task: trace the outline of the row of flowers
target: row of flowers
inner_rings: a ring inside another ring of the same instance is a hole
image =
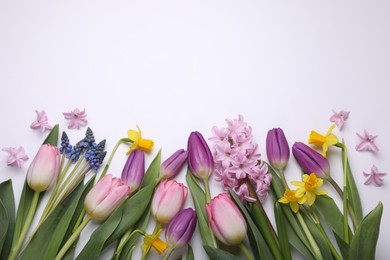
[[[57,149],[59,126],[54,126],[29,167],[16,216],[12,180],[0,183],[0,217],[4,228],[0,232],[0,259],[62,259],[75,258],[75,246],[82,231],[91,220],[101,224],[92,234],[76,259],[95,259],[109,246],[116,244],[112,259],[126,259],[131,258],[139,239],[143,237],[142,250],[142,260],[147,258],[152,247],[167,260],[174,250],[188,245],[187,258],[194,259],[190,243],[192,235],[197,227],[200,233],[205,251],[211,259],[237,259],[237,247],[247,259],[291,259],[292,247],[308,259],[354,259],[358,256],[364,259],[374,259],[383,208],[381,203],[364,218],[359,195],[348,160],[346,147],[332,132],[333,126],[325,136],[312,131],[308,142],[322,148],[322,155],[302,142],[296,142],[292,147],[292,152],[303,172],[300,181],[291,182],[297,189],[291,190],[283,173],[290,158],[290,149],[284,132],[280,128],[271,129],[267,135],[266,147],[269,163],[263,160],[257,151],[258,146],[253,140],[251,128],[240,115],[238,119],[227,120],[227,127],[212,129],[214,146],[211,150],[201,133],[193,132],[189,135],[187,150],[180,149],[162,163],[160,150],[145,172],[145,154],[150,152],[154,145],[152,140],[143,138],[141,130],[129,130],[127,138],[119,139],[100,174],[100,168],[106,156],[105,139],[97,144],[92,131],[89,127],[84,138],[72,146],[66,133],[62,134],[61,143]],[[329,164],[325,154],[331,145],[341,149],[344,181],[341,188],[331,176]],[[129,145],[128,157],[124,165],[121,178],[117,178],[107,173],[114,155],[121,144]],[[208,180],[214,174],[225,192],[212,199]],[[338,193],[343,203],[342,209],[338,208],[334,200],[322,188],[324,181],[328,182]],[[38,206],[47,191],[49,198],[35,228],[30,227]],[[268,199],[275,203],[275,227],[262,205]],[[187,162],[186,185],[174,180]],[[155,220],[155,230],[150,234],[145,232],[151,217]],[[189,192],[192,197],[194,208],[183,208]],[[342,127],[342,114],[335,123]],[[165,242],[159,235],[165,229]],[[332,233],[325,231],[324,225],[328,226]],[[31,236],[26,238],[30,230]]]

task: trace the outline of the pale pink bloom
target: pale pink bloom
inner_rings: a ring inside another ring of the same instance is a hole
[[[17,147],[8,147],[2,148],[2,151],[6,152],[10,155],[9,156],[7,160],[7,165],[10,166],[15,164],[15,163],[21,168],[26,160],[28,160],[28,156],[25,153],[25,151],[23,147],[21,146]]]
[[[369,151],[378,152],[379,150],[375,143],[375,139],[379,136],[377,135],[374,136],[369,134],[367,130],[364,130],[364,136],[363,136],[358,133],[356,133],[357,135],[360,139],[360,143],[356,146],[356,150],[359,151]]]
[[[86,118],[87,116],[85,109],[82,111],[80,111],[77,107],[76,109],[70,112],[63,112],[65,119],[69,120],[68,129],[80,129],[80,127],[85,126],[86,126],[88,122]]]
[[[379,187],[380,186],[382,185],[383,180],[382,178],[388,174],[386,173],[380,173],[375,165],[373,165],[370,173],[363,172],[364,176],[369,178],[363,183],[366,185],[370,185],[368,184],[374,183],[374,185]]]
[[[168,224],[173,217],[180,211],[183,206],[185,202],[187,197],[188,191],[187,187],[181,183],[179,183],[174,180],[165,180],[159,184],[154,194],[151,206],[151,210],[152,214],[157,221],[162,224]]]
[[[217,143],[220,142],[228,141],[228,132],[223,128],[219,128],[215,126],[212,129],[213,137],[209,138],[209,140],[211,140]]]
[[[227,245],[237,245],[241,243],[245,238],[247,233],[247,227],[246,222],[243,216],[240,211],[234,203],[227,194],[221,194],[216,197],[206,204],[206,211],[210,225],[211,229],[217,238],[222,242]]]
[[[89,192],[86,197],[84,202],[84,206],[87,213],[92,219],[99,221],[103,221],[107,219],[113,212],[126,198],[130,191],[130,187],[120,179],[113,177],[109,174],[103,177]]]
[[[342,110],[339,112],[338,113],[333,110],[332,110],[334,114],[330,117],[330,122],[336,123],[336,124],[340,131],[342,130],[344,124],[350,113],[350,112]]]
[[[41,132],[45,132],[47,130],[51,130],[52,128],[53,127],[49,124],[48,123],[48,118],[45,111],[43,110],[40,112],[36,110],[37,118],[30,126],[33,129],[37,129],[39,128]]]
[[[43,144],[40,148],[38,152],[32,162],[27,172],[27,182],[30,188],[37,192],[41,192],[46,190],[53,185],[56,181],[58,176],[60,161],[60,154],[58,149],[56,146],[52,146],[48,144]]]

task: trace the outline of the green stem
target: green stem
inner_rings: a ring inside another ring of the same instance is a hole
[[[253,260],[253,258],[249,251],[243,243],[240,243],[239,246],[242,252],[246,258],[248,260]]]
[[[317,222],[315,223],[321,234],[322,234],[326,241],[330,249],[334,259],[337,260],[342,260],[341,256],[340,256],[330,240],[328,236],[322,226],[319,222]]]
[[[205,193],[206,203],[209,203],[211,200],[211,196],[210,189],[208,181],[210,179],[204,177],[203,182],[205,189]],[[208,226],[210,230],[210,234],[212,234],[212,241],[214,248],[218,248],[217,242],[214,234],[212,230],[211,229],[210,225],[208,222]]]
[[[317,260],[323,260],[323,258],[320,250],[309,229],[306,224],[300,212],[297,212],[296,215],[299,221],[306,236],[312,248],[314,253]]]
[[[131,142],[131,140],[127,138],[123,138],[119,140],[118,140],[114,147],[106,164],[98,181],[102,179],[106,174],[108,170],[112,160],[118,148],[121,143],[127,143]]]
[[[346,148],[344,145],[343,154],[343,160],[342,158],[343,164],[344,181],[343,194],[343,211],[344,235],[344,239],[347,244],[349,244],[349,232],[348,217],[348,213],[347,208],[348,210],[347,191],[347,184],[348,186],[347,179],[347,157]]]
[[[286,180],[285,177],[283,169],[280,169],[279,172],[280,175],[282,180],[283,185],[285,189],[289,188]]]
[[[130,239],[136,234],[146,235],[144,234],[146,233],[142,230],[138,229],[131,232],[131,230],[127,231],[123,236],[114,254],[114,259],[117,260],[118,260],[120,256],[123,249],[123,248]]]
[[[153,235],[157,234],[159,231],[160,230],[162,229],[162,224],[158,222],[157,222],[155,226],[154,230],[152,234]],[[150,251],[151,247],[150,245],[146,250],[144,254],[142,256],[142,260],[145,260],[147,257]]]
[[[22,245],[26,235],[29,229],[36,210],[38,204],[40,192],[35,191],[33,197],[30,208],[28,213],[24,224],[18,240],[15,246],[12,247],[8,260],[12,260],[16,259],[19,251]]]
[[[171,246],[168,247],[167,251],[164,256],[163,259],[164,260],[168,260],[169,257],[173,251],[174,251],[175,247],[171,245]]]
[[[55,259],[56,260],[60,260],[64,257],[66,253],[79,236],[81,232],[89,222],[91,219],[92,218],[88,215],[80,225],[77,229],[68,240],[61,249],[57,255]]]

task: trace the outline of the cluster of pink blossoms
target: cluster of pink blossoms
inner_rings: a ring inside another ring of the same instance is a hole
[[[268,173],[268,168],[266,164],[260,160],[261,155],[257,153],[258,146],[252,139],[252,129],[243,120],[243,116],[239,114],[239,118],[234,120],[226,119],[228,126],[224,128],[213,127],[212,131],[214,136],[209,139],[215,142],[214,151],[215,171],[216,179],[223,184],[224,191],[230,188],[239,196],[242,201],[254,202],[257,199],[250,196],[247,184],[247,179],[252,184],[257,195],[260,200],[265,199],[269,191],[272,178],[272,175]]]

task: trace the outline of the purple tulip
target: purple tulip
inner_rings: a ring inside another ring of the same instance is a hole
[[[300,166],[304,172],[308,174],[313,173],[318,177],[327,179],[330,175],[330,169],[328,160],[320,154],[305,144],[300,142],[296,142],[292,148],[292,152],[295,158]]]
[[[289,159],[290,153],[290,152],[287,140],[282,129],[278,128],[275,128],[268,131],[266,142],[266,150],[268,158],[272,166],[280,171],[282,171],[286,166]]]
[[[161,164],[160,169],[160,177],[163,179],[168,179],[172,178],[178,174],[182,168],[187,159],[187,152],[183,149],[181,149],[177,151]]]
[[[188,164],[190,169],[195,176],[200,179],[204,180],[209,178],[212,173],[214,169],[214,162],[212,154],[205,140],[202,135],[198,132],[192,132],[188,140]]]
[[[175,247],[180,247],[184,246],[188,244],[194,232],[196,225],[197,219],[195,211],[191,208],[187,208],[182,210],[175,215],[168,225],[166,229],[165,236],[167,243]]]
[[[141,150],[134,150],[129,156],[123,169],[122,173],[121,178],[130,188],[131,193],[132,193],[138,189],[142,182],[145,172],[145,162],[144,164],[145,159],[144,152]]]

